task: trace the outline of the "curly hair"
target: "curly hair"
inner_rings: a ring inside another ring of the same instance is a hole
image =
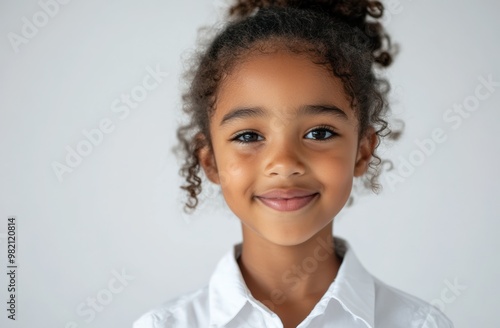
[[[177,133],[179,144],[175,150],[182,153],[184,161],[179,173],[187,183],[180,187],[188,193],[188,199],[184,206],[185,211],[194,210],[198,204],[198,196],[202,191],[198,153],[204,146],[212,150],[209,127],[210,118],[215,109],[218,88],[221,81],[241,59],[252,51],[264,52],[268,49],[284,48],[295,53],[307,53],[316,64],[324,66],[343,82],[344,90],[348,96],[359,123],[359,137],[363,136],[371,125],[374,129],[377,136],[376,150],[382,138],[397,139],[401,133],[390,130],[386,119],[389,109],[387,98],[389,83],[384,79],[376,77],[376,69],[385,68],[392,63],[395,52],[395,48],[379,20],[383,15],[384,7],[379,1],[359,0],[239,0],[229,8],[226,23],[191,60],[189,69],[184,76],[189,86],[182,96],[184,113],[188,114],[189,122],[179,127]],[[374,149],[367,173],[363,177],[363,185],[370,188],[377,193],[379,189],[378,178],[382,161]]]

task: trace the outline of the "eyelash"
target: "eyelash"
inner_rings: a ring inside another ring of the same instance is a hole
[[[242,144],[246,144],[256,142],[261,140],[251,141],[243,141],[238,139],[242,137],[242,136],[249,135],[255,135],[259,136],[259,134],[253,131],[242,131],[233,137],[231,140],[232,141]]]
[[[338,133],[335,132],[335,130],[328,126],[318,126],[313,129],[308,131],[306,134],[306,135],[314,131],[325,131],[330,133],[331,134],[329,137],[322,139],[314,139],[312,140],[321,141],[326,141],[338,136]]]
[[[320,131],[325,131],[331,134],[332,135],[328,137],[323,139],[310,139],[313,140],[318,141],[323,142],[321,141],[326,141],[333,138],[338,135],[331,127],[327,126],[318,126],[313,129],[309,130],[306,134],[307,135],[311,133],[311,132]],[[262,140],[246,141],[239,140],[242,136],[249,135],[256,135],[260,137],[261,137],[258,133],[254,131],[249,130],[247,131],[243,131],[234,136],[231,140],[232,141],[242,144],[247,144],[257,142]]]

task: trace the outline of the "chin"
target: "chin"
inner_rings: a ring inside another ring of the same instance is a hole
[[[291,231],[285,232],[282,230],[277,232],[272,235],[268,233],[260,235],[266,239],[270,242],[277,245],[284,246],[295,246],[300,245],[306,242],[312,238],[318,233],[319,233],[321,229],[316,230],[312,231],[304,231],[304,229],[291,229]]]

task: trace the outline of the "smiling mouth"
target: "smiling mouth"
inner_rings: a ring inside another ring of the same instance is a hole
[[[265,205],[275,210],[280,211],[295,211],[300,209],[304,207],[313,201],[320,193],[315,193],[310,195],[298,197],[284,198],[277,198],[259,197],[255,197]]]

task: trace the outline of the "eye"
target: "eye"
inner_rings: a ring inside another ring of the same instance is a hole
[[[260,135],[254,132],[246,131],[248,132],[243,132],[239,134],[238,134],[233,138],[231,140],[236,142],[243,143],[250,143],[260,141],[264,140],[263,139]]]
[[[337,135],[331,128],[327,127],[320,127],[312,130],[308,132],[305,136],[306,139],[321,140],[327,140]]]

